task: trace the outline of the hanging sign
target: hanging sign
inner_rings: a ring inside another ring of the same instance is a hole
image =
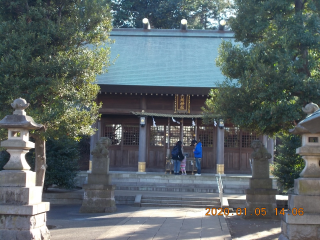
[[[190,113],[190,95],[179,94],[175,94],[175,113]]]

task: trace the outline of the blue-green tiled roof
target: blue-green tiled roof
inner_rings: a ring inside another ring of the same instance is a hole
[[[176,87],[215,87],[217,82],[221,82],[224,78],[219,69],[215,64],[215,60],[218,54],[218,48],[222,40],[233,40],[233,33],[229,32],[201,30],[189,30],[185,32],[178,30],[157,30],[153,29],[148,31],[140,29],[116,29],[111,32],[110,38],[115,40],[115,43],[111,45],[111,60],[119,55],[114,65],[110,66],[107,73],[97,77],[99,84],[104,85],[160,86],[165,87],[173,86]]]

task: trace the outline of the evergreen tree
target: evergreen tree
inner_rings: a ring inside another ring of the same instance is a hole
[[[297,135],[287,134],[281,134],[279,137],[281,143],[276,148],[276,154],[275,158],[274,169],[271,173],[277,178],[279,189],[286,193],[290,188],[294,187],[294,179],[298,179],[300,174],[304,167],[304,161],[300,155],[296,154],[296,148],[301,147],[301,137]]]
[[[54,184],[60,187],[70,189],[75,187],[75,178],[78,172],[79,168],[78,162],[80,157],[79,152],[79,143],[70,139],[66,138],[61,138],[58,140],[48,139],[47,144],[47,165],[48,165],[44,184],[45,190],[50,186]]]
[[[230,119],[235,125],[261,133],[272,135],[280,131],[289,129],[305,117],[301,109],[309,102],[319,103],[320,97],[320,15],[320,1],[306,0],[235,0],[237,12],[236,17],[230,20],[230,25],[235,34],[235,38],[240,44],[225,41],[220,46],[217,64],[226,78],[225,82],[218,84],[219,88],[211,91],[211,96],[207,103],[206,111],[209,119],[212,113],[219,113],[226,120]]]
[[[220,0],[140,0],[112,0],[112,7],[114,19],[113,22],[113,26],[117,28],[142,28],[142,19],[147,18],[153,28],[172,29],[179,29],[181,20],[184,18],[188,20],[188,29],[217,29],[217,24],[212,21],[222,19],[227,19],[233,11],[233,6],[230,1]]]
[[[30,105],[26,110],[27,114],[33,117],[36,122],[45,125],[46,131],[31,132],[36,141],[36,160],[37,186],[43,185],[45,160],[45,140],[49,137],[56,139],[66,135],[71,138],[78,139],[82,135],[89,135],[95,132],[90,126],[95,122],[99,115],[98,110],[100,105],[95,102],[99,87],[96,82],[96,75],[104,72],[109,64],[109,48],[102,42],[108,42],[108,33],[111,28],[111,15],[107,0],[10,0],[0,0],[0,120],[6,115],[12,114],[13,109],[9,105],[18,97],[25,98]],[[6,138],[6,130],[2,130],[2,138]]]

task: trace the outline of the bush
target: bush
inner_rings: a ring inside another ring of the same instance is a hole
[[[44,189],[45,190],[50,186],[54,184],[60,187],[69,189],[75,187],[75,178],[78,172],[78,167],[79,153],[78,142],[71,140],[67,138],[61,138],[58,140],[48,139],[46,143],[46,150],[47,168],[45,176]],[[32,171],[34,171],[35,165],[35,154],[34,149],[31,149],[29,153],[26,155],[26,159],[31,168]],[[0,154],[0,170],[3,170],[3,166],[8,162],[10,156],[8,152],[2,151]]]
[[[47,169],[45,177],[45,189],[51,185],[55,184],[59,187],[70,189],[75,187],[75,178],[78,172],[78,165],[79,155],[78,142],[76,142],[67,138],[61,138],[57,140],[48,139],[46,143],[46,149]]]
[[[287,134],[283,134],[279,136],[281,144],[276,147],[276,153],[275,158],[274,169],[271,173],[277,178],[279,190],[284,193],[287,193],[289,189],[294,187],[294,179],[297,179],[305,166],[304,161],[300,155],[296,154],[296,148],[301,147],[301,137],[297,135]]]

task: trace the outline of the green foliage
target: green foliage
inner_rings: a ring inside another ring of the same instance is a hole
[[[0,170],[3,170],[3,168],[8,161],[10,157],[10,154],[9,153],[5,151],[1,151],[0,154]]]
[[[296,148],[301,147],[301,137],[296,135],[285,134],[281,134],[279,137],[281,144],[277,146],[274,167],[272,174],[277,178],[278,184],[280,188],[283,192],[287,192],[290,188],[294,187],[294,179],[298,179],[300,174],[304,167],[304,161],[300,155],[296,154]]]
[[[108,33],[111,28],[111,17],[108,0],[83,0],[79,1],[67,0],[61,1],[53,0],[47,1],[41,0],[17,1],[0,0],[0,119],[9,114],[13,111],[10,105],[14,99],[21,97],[27,100],[30,106],[27,110],[27,114],[33,117],[35,121],[44,125],[47,130],[44,137],[58,138],[67,134],[71,138],[77,139],[81,135],[91,135],[95,131],[90,127],[99,116],[98,110],[100,105],[95,102],[99,89],[96,80],[96,75],[104,72],[109,64],[109,48],[101,42],[108,42]],[[5,134],[5,130],[0,132]]]
[[[242,42],[242,44],[236,44],[225,41],[221,44],[217,64],[226,78],[223,83],[218,84],[218,90],[211,91],[211,96],[207,103],[206,114],[219,113],[225,120],[230,120],[236,125],[260,133],[272,135],[283,130],[288,130],[305,117],[300,108],[311,102],[319,103],[320,97],[320,34],[320,5],[317,1],[307,0],[302,3],[298,1],[274,0],[263,1],[249,0],[236,0],[237,12],[235,18],[231,19],[231,27],[235,34],[236,41]]]
[[[67,138],[62,138],[58,140],[49,139],[46,144],[47,150],[46,149],[47,163],[47,167],[44,186],[45,190],[49,186],[53,184],[58,185],[56,186],[69,189],[75,187],[74,184],[75,184],[74,180],[78,172],[78,161],[80,157],[79,154],[79,143],[75,141],[71,140]]]
[[[232,1],[218,0],[185,0],[184,3],[184,8],[187,13],[188,27],[195,29],[217,29],[220,20],[223,19],[227,20],[229,17],[229,15],[232,15],[234,11],[234,7]]]
[[[218,20],[221,18],[227,18],[227,12],[232,10],[232,5],[230,2],[222,0],[151,0],[113,0],[112,3],[113,16],[114,16],[113,26],[119,28],[142,28],[142,19],[147,17],[153,28],[172,29],[180,29],[180,21],[184,18],[188,20],[188,29],[215,29],[217,26],[209,20]]]
[[[83,143],[81,143],[65,137],[58,140],[48,139],[46,143],[46,148],[47,168],[45,178],[44,189],[46,189],[53,184],[59,187],[64,188],[74,188],[74,180],[78,172],[78,163],[80,156],[80,148]],[[35,152],[33,148],[29,153],[26,154],[26,159],[32,171],[34,171],[35,165]],[[3,170],[3,166],[8,162],[10,156],[8,152],[2,151],[0,154],[0,170]]]

